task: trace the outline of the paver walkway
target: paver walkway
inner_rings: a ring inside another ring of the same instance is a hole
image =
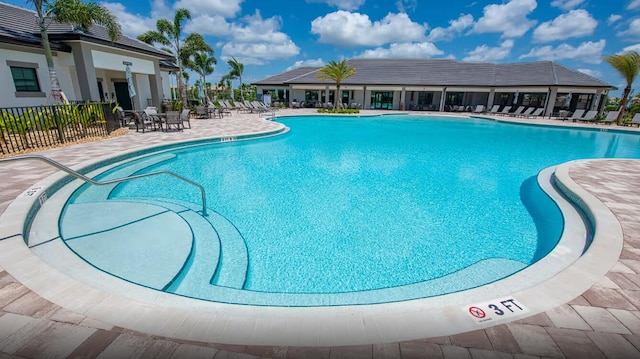
[[[274,347],[234,346],[211,343],[197,343],[152,336],[109,325],[69,311],[45,300],[29,290],[0,267],[0,358],[93,358],[251,358],[256,357],[279,358],[531,358],[640,358],[640,224],[637,220],[640,208],[640,160],[599,160],[577,163],[570,171],[572,178],[608,206],[622,224],[625,242],[619,261],[604,278],[581,296],[555,309],[522,320],[485,329],[451,336],[403,342],[349,347]],[[176,140],[231,135],[241,132],[263,131],[275,128],[276,124],[257,120],[257,115],[235,115],[221,120],[192,120],[193,129],[178,133],[133,133],[104,141],[48,150],[39,153],[72,167],[93,158],[108,153]],[[4,211],[12,200],[31,185],[55,171],[37,162],[23,162],[0,165],[1,188],[0,195],[0,213]],[[559,124],[553,120],[527,120],[533,122]]]

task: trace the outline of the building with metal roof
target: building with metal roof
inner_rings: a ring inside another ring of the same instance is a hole
[[[170,74],[178,70],[172,62],[173,56],[150,45],[124,35],[114,42],[109,39],[107,29],[101,26],[92,26],[85,32],[70,24],[58,23],[51,21],[47,29],[54,57],[55,69],[62,89],[69,100],[116,100],[126,109],[133,107],[141,108],[151,104],[159,106],[164,98],[170,96]],[[51,89],[47,64],[41,42],[40,32],[35,11],[9,4],[0,2],[0,68],[0,81],[6,85],[0,89],[0,107],[41,105],[46,102]],[[135,95],[131,98],[125,76],[126,64],[130,64]]]
[[[614,86],[583,73],[550,61],[500,64],[475,62],[461,62],[449,59],[349,59],[348,64],[356,69],[355,75],[342,81],[340,99],[344,106],[368,109],[398,109],[444,111],[475,109],[479,104],[486,108],[510,106],[514,109],[521,106],[530,107],[543,107],[545,116],[564,110],[573,111],[577,109],[599,110],[606,101],[607,94]],[[318,78],[319,67],[300,67],[254,82],[259,94],[270,94],[277,100],[284,101],[294,106],[318,107],[334,103],[336,87],[334,81]]]

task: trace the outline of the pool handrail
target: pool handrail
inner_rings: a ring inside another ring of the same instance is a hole
[[[88,183],[100,186],[124,182],[136,179],[148,177],[161,174],[166,174],[170,175],[195,186],[198,187],[201,193],[202,207],[202,215],[206,217],[207,214],[205,188],[198,183],[180,175],[170,171],[164,170],[155,171],[147,173],[103,181],[97,181],[83,175],[66,166],[63,165],[47,157],[39,155],[22,155],[18,156],[0,159],[0,163],[21,160],[40,160],[69,174]]]

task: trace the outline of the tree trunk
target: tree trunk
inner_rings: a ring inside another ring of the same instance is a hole
[[[338,104],[339,103],[341,103],[340,89],[340,83],[336,83],[336,92],[334,98],[334,105],[333,109],[335,110],[339,109]]]
[[[624,114],[625,108],[626,110],[626,105],[630,91],[631,91],[631,86],[629,85],[624,89],[623,94],[623,96],[621,100],[621,106],[620,106],[618,115],[616,121],[619,124]]]
[[[239,82],[240,98],[242,103],[244,103],[244,98],[242,88],[242,79],[240,75],[239,78]]]
[[[42,42],[43,47],[48,68],[49,76],[51,84],[51,93],[55,100],[59,103],[65,103],[66,99],[61,89],[57,76],[54,63],[46,26],[44,22],[46,18],[42,17],[38,17],[38,22],[41,34]]]

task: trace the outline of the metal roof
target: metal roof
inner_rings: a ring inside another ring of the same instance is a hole
[[[350,59],[349,65],[356,68],[356,74],[342,81],[342,85],[383,85],[406,86],[458,86],[481,87],[534,86],[553,86],[614,88],[614,86],[588,75],[549,61],[499,64],[476,62],[461,62],[448,59]],[[255,85],[323,84],[332,84],[334,81],[317,78],[317,72],[321,67],[306,67],[288,71],[253,83]]]
[[[81,40],[99,43],[109,46],[125,49],[167,59],[171,59],[173,56],[152,46],[133,38],[123,35],[117,40],[112,43],[108,35],[108,31],[105,27],[97,25],[91,26],[87,32],[75,29],[73,25],[60,23],[52,22],[47,29],[52,47],[53,48],[69,50],[64,43],[65,40]],[[0,2],[0,42],[5,42],[21,44],[31,46],[40,44],[40,31],[38,25],[35,11],[9,4]]]

